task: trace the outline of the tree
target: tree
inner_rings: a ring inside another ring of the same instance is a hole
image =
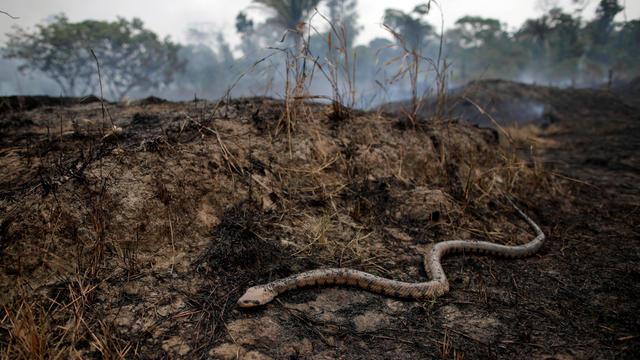
[[[419,53],[423,49],[429,36],[434,35],[434,27],[421,18],[429,12],[429,5],[427,4],[417,5],[410,13],[405,13],[399,10],[393,9],[385,9],[384,23],[393,29],[403,37],[408,44],[410,48],[417,50]]]
[[[329,11],[329,19],[334,26],[339,23],[343,25],[346,31],[347,38],[347,42],[351,48],[355,38],[363,27],[358,25],[358,14],[356,10],[357,4],[357,0],[328,0],[326,5]]]
[[[252,20],[248,19],[247,14],[243,11],[239,12],[236,18],[236,30],[241,34],[244,43],[239,46],[245,55],[255,52],[260,46],[259,44],[265,42],[271,44],[274,40],[282,38],[283,31],[292,31],[297,32],[299,24],[304,23],[308,18],[313,10],[322,0],[252,0],[253,4],[257,5],[259,9],[269,11],[271,14],[264,23],[255,24]],[[301,38],[297,36],[291,37],[287,36],[285,40],[289,41],[293,40],[294,44],[297,49]]]
[[[248,18],[245,12],[241,11],[242,12],[239,12],[236,18],[236,22],[235,24],[237,32],[242,34],[245,33],[251,33],[254,31],[253,22],[252,20]]]
[[[619,5],[617,0],[601,0],[596,10],[596,16],[594,30],[594,43],[601,45],[606,43],[613,28],[613,21],[616,15],[624,9],[623,7]]]
[[[456,27],[447,32],[447,54],[453,57],[452,62],[457,69],[457,80],[463,82],[480,77],[490,78],[495,77],[504,78],[517,77],[528,58],[527,54],[522,45],[515,41],[513,37],[505,31],[499,21],[495,19],[472,16],[464,16],[456,21]]]
[[[521,29],[516,33],[516,38],[521,41],[531,41],[536,46],[536,50],[540,52],[542,56],[546,56],[549,47],[548,38],[552,32],[552,28],[549,22],[549,18],[546,14],[538,19],[527,19]]]
[[[259,46],[258,34],[254,26],[253,20],[249,19],[244,11],[240,11],[236,17],[235,27],[237,31],[240,35],[242,40],[238,47],[243,53],[246,56],[250,54],[255,53]]]
[[[496,40],[500,39],[503,34],[502,28],[500,23],[497,19],[477,17],[478,16],[464,16],[456,21],[456,25],[461,31],[461,36],[465,42],[464,46],[478,47],[484,45],[489,45]]]
[[[548,37],[548,55],[547,53],[549,67],[548,76],[557,81],[565,81],[569,78],[574,85],[578,75],[581,59],[584,53],[585,47],[581,37],[581,29],[582,27],[580,18],[575,18],[569,14],[565,13],[559,8],[554,8],[549,11],[548,17],[551,28],[551,33]]]
[[[613,67],[620,75],[631,77],[634,73],[636,76],[640,75],[640,63],[638,60],[638,54],[640,54],[640,20],[631,20],[631,21],[624,23],[619,32],[614,37],[614,45],[617,50],[616,55],[616,62]]]
[[[79,27],[69,23],[65,15],[54,16],[55,21],[47,26],[37,25],[37,32],[29,33],[20,27],[16,28],[16,32],[7,34],[9,40],[6,47],[5,58],[11,58],[22,59],[26,62],[19,67],[20,71],[31,70],[40,70],[57,83],[64,95],[71,96],[75,94],[78,80],[87,76],[90,72],[89,67],[91,63],[90,53],[76,40],[79,35]]]
[[[142,20],[135,18],[131,21],[121,18],[114,22],[94,21],[90,20],[77,23],[70,23],[64,13],[53,17],[53,21],[47,25],[37,25],[35,31],[31,33],[21,28],[17,28],[16,32],[8,35],[7,52],[4,57],[24,60],[21,70],[39,70],[55,81],[60,87],[64,95],[71,96],[85,94],[92,87],[97,85],[98,72],[89,49],[93,49],[100,62],[103,82],[114,99],[121,99],[134,88],[145,91],[171,82],[176,71],[181,71],[185,65],[178,60],[178,51],[180,46],[171,42],[167,39],[160,41],[156,34],[144,28]]]
[[[305,21],[314,7],[316,7],[320,2],[320,0],[253,0],[253,2],[259,4],[275,13],[273,16],[267,19],[267,23],[281,28],[287,30],[295,30],[299,24]]]
[[[616,54],[611,52],[616,52],[615,44],[609,42],[615,29],[614,19],[617,14],[624,9],[619,5],[617,0],[601,0],[596,10],[596,18],[588,24],[586,28],[586,33],[589,37],[589,49],[587,56],[589,60],[594,62],[605,68],[610,68],[615,61]]]

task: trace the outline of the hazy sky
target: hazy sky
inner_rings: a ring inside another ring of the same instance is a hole
[[[41,22],[50,15],[64,12],[73,23],[87,19],[114,21],[118,15],[128,18],[139,17],[144,21],[146,27],[162,36],[170,35],[172,40],[185,43],[187,29],[195,25],[224,32],[226,40],[234,44],[239,40],[235,30],[235,17],[239,11],[247,9],[251,4],[251,0],[116,0],[102,1],[88,0],[0,0],[0,9],[20,18],[15,20],[0,13],[0,44],[4,45],[6,38],[5,33],[11,30],[12,25],[30,27]],[[519,27],[526,19],[540,16],[545,8],[553,4],[570,5],[572,0],[440,0],[444,15],[445,27],[452,26],[455,20],[465,15],[473,15],[496,18],[508,25],[510,29]],[[415,0],[358,0],[359,21],[364,29],[356,40],[357,43],[366,43],[373,38],[387,35],[380,27],[384,9],[391,7],[407,12],[422,2]],[[617,20],[624,20],[625,15],[628,20],[640,18],[640,0],[622,0],[626,10]],[[592,18],[598,0],[587,0],[588,6],[583,13],[585,18]],[[440,14],[435,11],[429,17],[430,22],[440,25]],[[248,12],[250,16],[257,19],[260,15],[260,11],[249,7]],[[567,10],[574,9],[569,6]]]

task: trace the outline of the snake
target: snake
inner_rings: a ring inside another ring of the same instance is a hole
[[[244,308],[261,306],[270,302],[277,296],[285,292],[305,287],[335,285],[341,285],[360,288],[370,292],[398,298],[423,299],[431,299],[441,296],[449,291],[449,283],[441,264],[441,258],[445,255],[465,252],[498,256],[509,258],[520,258],[530,256],[537,252],[545,241],[545,235],[537,224],[513,203],[508,197],[508,201],[519,214],[532,228],[536,235],[534,239],[525,244],[513,246],[496,244],[491,242],[472,240],[450,240],[436,243],[429,246],[424,257],[424,268],[431,277],[430,281],[413,283],[393,280],[350,268],[337,268],[317,269],[299,273],[291,276],[248,288],[237,302],[238,306]]]

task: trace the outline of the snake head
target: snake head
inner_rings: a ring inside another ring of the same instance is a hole
[[[258,285],[247,289],[243,296],[237,301],[238,306],[246,308],[251,307],[261,306],[273,300],[276,295],[275,292],[262,285]]]

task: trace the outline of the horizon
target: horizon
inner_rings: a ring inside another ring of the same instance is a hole
[[[168,0],[130,2],[122,0],[115,0],[109,3],[74,0],[61,1],[27,0],[7,4],[2,10],[19,19],[12,19],[3,14],[4,21],[0,22],[0,44],[5,45],[7,32],[12,32],[14,26],[31,29],[37,24],[42,24],[54,15],[63,13],[68,17],[70,22],[80,22],[86,20],[113,21],[119,16],[129,20],[135,17],[141,19],[147,28],[163,38],[169,36],[172,40],[181,44],[189,44],[188,29],[196,27],[202,27],[214,33],[222,33],[226,41],[234,48],[241,42],[235,28],[235,18],[239,11],[245,11],[254,22],[261,22],[267,17],[249,0],[242,0],[231,3],[225,2],[223,8],[213,10],[210,4],[203,0],[190,0],[181,2],[181,8],[176,10]],[[576,14],[577,7],[567,0],[527,0],[518,2],[490,1],[480,2],[469,0],[450,0],[441,4],[445,30],[452,28],[457,20],[466,15],[498,19],[511,32],[519,28],[528,19],[537,18],[554,6],[559,6],[569,13]],[[391,38],[381,25],[385,9],[392,8],[408,12],[422,2],[405,0],[397,1],[391,6],[384,0],[357,1],[358,24],[363,26],[355,41],[356,45],[365,45],[375,38]],[[616,17],[616,21],[626,21],[640,17],[640,2],[627,2],[623,0],[622,5],[625,9]],[[583,20],[593,19],[598,1],[587,0],[581,15]],[[425,19],[438,29],[441,23],[440,14],[436,6]],[[153,14],[148,11],[150,4],[155,8]]]
[[[452,0],[443,5],[444,23],[451,27],[456,19],[465,16],[485,18],[493,15],[501,21],[503,31],[508,32],[510,36],[499,36],[499,41],[486,46],[467,46],[458,33],[445,36],[444,56],[448,61],[447,88],[454,88],[475,79],[497,78],[528,83],[542,83],[551,85],[589,87],[606,81],[609,72],[609,84],[612,80],[639,73],[633,42],[627,45],[617,42],[606,48],[601,43],[590,49],[590,31],[584,32],[590,18],[596,18],[594,8],[600,2],[584,1],[579,12],[575,6],[567,6],[562,10],[574,19],[581,19],[574,32],[567,28],[561,28],[552,35],[551,52],[540,47],[539,41],[513,35],[526,19],[540,19],[550,8],[562,4],[557,0],[532,0],[505,7],[499,0],[462,7],[455,4],[473,4],[467,0]],[[268,52],[274,40],[252,36],[243,42],[234,41],[236,24],[223,26],[223,22],[207,21],[197,22],[196,19],[214,18],[210,12],[198,11],[197,6],[212,7],[205,1],[190,0],[171,16],[161,12],[172,9],[164,5],[169,0],[159,0],[158,10],[150,18],[147,9],[137,10],[149,2],[133,2],[127,6],[120,0],[109,10],[114,18],[108,20],[102,4],[93,5],[71,0],[66,8],[75,12],[64,12],[70,24],[80,23],[90,17],[93,21],[113,22],[119,12],[126,12],[131,17],[122,17],[128,21],[138,18],[143,22],[145,29],[183,46],[179,51],[188,69],[176,72],[176,77],[169,82],[158,82],[151,87],[129,87],[126,91],[136,98],[147,96],[151,90],[157,96],[175,100],[191,98],[196,94],[205,98],[215,98],[221,95],[227,85],[234,84],[233,96],[268,94],[277,97],[283,94],[271,92],[273,83],[283,79],[276,69],[277,61],[268,60],[261,70],[246,76],[240,74]],[[381,3],[360,1],[356,13],[363,30],[355,42],[358,60],[356,85],[362,104],[398,99],[407,96],[407,85],[392,79],[391,73],[401,65],[399,54],[380,60],[396,51],[384,45],[394,41],[381,25],[385,7]],[[22,73],[19,69],[24,60],[15,58],[1,58],[3,65],[0,69],[0,94],[65,94],[77,92],[84,95],[84,90],[66,88],[63,80],[40,73],[38,67]],[[271,14],[263,8],[247,7],[251,0],[244,0],[215,15],[234,21],[238,11],[246,10],[250,19],[257,23],[263,22]],[[41,14],[47,13],[61,1],[54,0],[34,12],[7,10],[7,14],[21,18],[15,19],[2,15],[6,20],[0,24],[27,24]],[[321,94],[331,93],[331,86],[319,76],[310,85],[313,92]],[[427,58],[439,58],[437,42],[429,41],[422,51]],[[417,2],[404,0],[393,7],[407,15]],[[431,13],[422,19],[438,29],[434,17],[440,18],[440,10],[432,8]],[[428,66],[421,69],[421,77],[426,91],[427,83],[434,80]],[[323,41],[313,40],[315,55],[323,56]],[[628,20],[632,10],[627,9],[615,17]],[[26,9],[42,1],[27,1],[21,6]],[[318,16],[311,23],[324,32]],[[499,15],[492,6],[510,14],[509,18]],[[91,78],[87,77],[83,86],[91,87]],[[190,28],[199,36],[188,38]],[[369,41],[378,38],[387,39],[374,44]],[[526,4],[538,10],[528,12]],[[243,82],[236,86],[234,80],[241,78]],[[116,99],[122,97],[115,92],[110,95]],[[153,24],[154,19],[167,28]],[[450,12],[449,7],[455,8],[459,13]],[[133,72],[140,73],[146,70],[139,68]],[[566,6],[574,1],[564,0]],[[174,63],[175,70],[179,69],[178,63]],[[479,54],[474,49],[483,49]],[[24,12],[30,16],[22,18]]]

